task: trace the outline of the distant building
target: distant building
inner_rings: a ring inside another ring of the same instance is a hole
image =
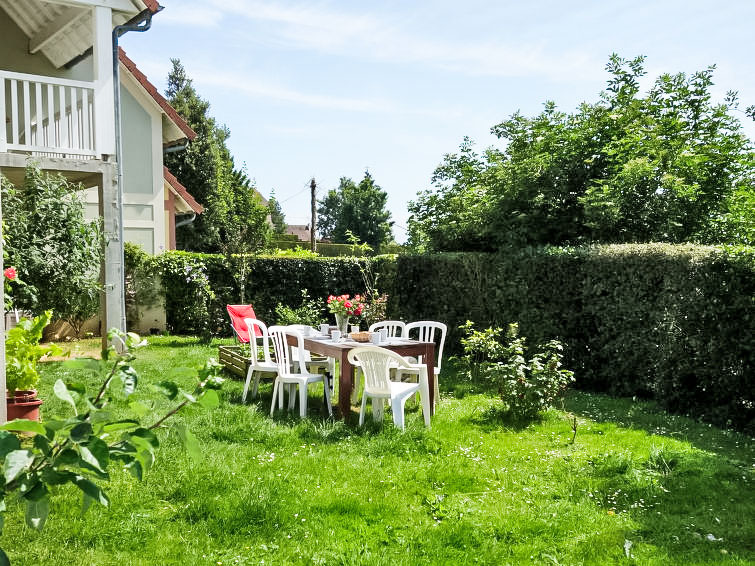
[[[288,224],[286,227],[286,234],[294,235],[301,241],[310,242],[311,237],[311,233],[309,224],[303,225]]]

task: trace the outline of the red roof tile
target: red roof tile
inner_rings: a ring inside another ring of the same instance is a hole
[[[205,210],[193,197],[188,191],[164,165],[163,169],[164,173],[164,178],[174,190],[178,193],[194,212],[200,214]]]
[[[189,140],[193,140],[197,135],[192,129],[178,113],[159,92],[157,89],[137,67],[133,61],[127,57],[125,51],[119,46],[119,60],[163,110],[168,116],[185,135]]]

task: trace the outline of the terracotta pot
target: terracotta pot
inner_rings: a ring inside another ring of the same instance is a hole
[[[17,418],[38,421],[40,420],[40,412],[39,408],[43,401],[37,398],[37,390],[16,390],[13,397],[8,396],[6,391],[7,420],[9,421]]]

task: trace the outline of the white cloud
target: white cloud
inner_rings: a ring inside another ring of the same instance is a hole
[[[593,76],[597,68],[602,70],[602,62],[578,50],[560,48],[557,53],[548,52],[542,44],[514,45],[499,41],[456,41],[424,37],[406,23],[367,13],[356,14],[335,10],[321,2],[298,2],[285,4],[252,0],[210,0],[214,8],[236,18],[241,17],[266,24],[256,32],[263,33],[267,41],[292,48],[391,63],[428,65],[462,74],[493,76],[537,76],[558,79]]]
[[[265,98],[313,107],[361,112],[383,112],[388,113],[396,111],[393,105],[390,101],[379,99],[366,99],[342,97],[325,94],[316,94],[303,92],[246,75],[242,76],[238,74],[226,73],[204,70],[192,71],[192,76],[197,84],[206,84],[218,87],[235,90],[251,96]]]
[[[184,27],[217,28],[224,16],[224,11],[201,4],[195,2],[177,1],[168,0],[163,3],[166,9],[158,16],[160,23]]]

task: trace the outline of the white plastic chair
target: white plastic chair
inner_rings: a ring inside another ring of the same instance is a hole
[[[300,418],[306,417],[308,384],[322,382],[325,400],[329,415],[332,416],[332,408],[329,388],[327,382],[327,377],[321,374],[306,372],[306,363],[304,359],[303,334],[298,330],[284,326],[273,326],[268,329],[275,351],[278,374],[274,383],[270,415],[273,416],[277,398],[279,407],[283,409],[283,386],[291,386],[289,393],[289,410],[293,410],[296,399],[294,395],[295,387],[299,387]],[[292,370],[294,360],[291,353],[292,349],[287,342],[287,336],[294,336],[297,341],[297,355],[298,371]]]
[[[250,348],[250,365],[247,374],[244,388],[242,396],[242,402],[246,401],[250,383],[253,378],[253,384],[251,398],[253,399],[257,396],[259,381],[262,373],[277,373],[278,367],[271,357],[269,347],[269,338],[268,329],[264,322],[257,319],[249,318],[245,318],[244,321],[249,332],[250,340],[249,344]],[[255,329],[259,329],[262,336],[257,336]]]
[[[310,351],[304,349],[304,359],[306,363],[306,368],[309,372],[316,373],[320,370],[324,370],[328,375],[330,379],[331,394],[334,391],[335,359],[327,357],[320,359],[312,359]],[[301,324],[292,324],[287,327],[300,331],[303,335],[318,332],[310,326]],[[295,370],[297,366],[299,354],[296,347],[292,347],[292,357]]]
[[[419,378],[417,383],[410,383],[390,380],[390,370],[394,367],[412,369],[411,364],[398,354],[389,350],[375,346],[365,346],[352,349],[348,355],[349,361],[355,364],[359,363],[365,376],[365,380],[359,421],[359,425],[363,426],[366,410],[367,398],[372,397],[373,417],[376,421],[382,419],[382,408],[384,399],[390,401],[394,425],[403,430],[405,426],[404,407],[407,399],[419,391],[422,402],[422,409],[425,425],[430,427],[430,410],[428,382],[426,369],[419,368],[418,373]],[[374,400],[378,400],[377,406]]]
[[[423,342],[436,342],[436,357],[434,369],[434,396],[435,404],[439,404],[439,393],[438,378],[441,370],[443,350],[447,331],[447,327],[444,323],[433,321],[419,321],[406,324],[404,331],[404,338],[415,338]],[[397,368],[397,378],[400,379],[404,374],[417,375],[420,368],[427,368],[420,357],[418,360],[410,359],[411,369],[401,368]]]
[[[387,338],[401,338],[404,334],[405,322],[398,320],[386,320],[373,323],[368,330],[370,332],[377,332],[384,328],[387,330]],[[361,380],[359,366],[355,364],[355,380],[351,395],[351,403],[353,404],[357,402],[359,393],[359,387]]]
[[[405,334],[405,328],[406,324],[402,321],[396,320],[387,320],[374,323],[369,327],[369,332],[374,332],[379,331],[384,328],[387,329],[387,335],[389,338],[398,337],[403,337]]]

